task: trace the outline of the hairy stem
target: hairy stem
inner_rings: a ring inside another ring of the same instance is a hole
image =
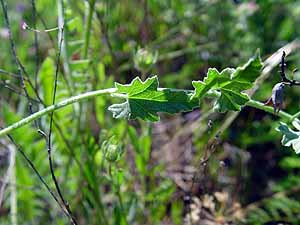
[[[246,105],[251,107],[259,109],[269,113],[277,115],[283,119],[288,121],[292,121],[293,119],[293,115],[290,114],[283,111],[279,111],[279,113],[274,113],[274,108],[269,106],[267,106],[260,102],[253,100],[251,100],[247,102]]]
[[[297,119],[300,115],[300,111],[298,112],[292,116],[292,118],[288,121],[291,122],[295,119]]]
[[[106,89],[88,92],[77,96],[72,97],[55,104],[41,110],[17,122],[1,130],[0,131],[0,137],[9,133],[14,130],[27,124],[51,112],[59,109],[72,104],[100,95],[113,93],[117,90],[114,88],[109,88],[111,89]]]
[[[75,96],[72,97],[50,106],[39,111],[13,124],[1,130],[0,131],[0,137],[4,135],[8,134],[12,131],[29,123],[47,114],[64,107],[75,103],[80,102],[86,99],[92,98],[103,94],[111,94],[116,93],[117,89],[115,88],[108,88],[110,89],[106,89],[88,92]],[[283,111],[278,112],[280,113],[275,113],[273,107],[267,106],[262,103],[258,101],[252,100],[250,100],[244,105],[259,109],[264,111],[278,116],[285,120],[292,122],[295,118],[295,116]],[[206,97],[210,97],[215,98],[219,96],[219,94],[215,92],[210,92],[212,93],[207,93]],[[163,90],[166,88],[158,88],[158,90]],[[188,92],[193,92],[190,90],[185,90]],[[114,97],[118,97],[118,95],[114,94]],[[177,89],[173,89],[171,90],[175,90]]]

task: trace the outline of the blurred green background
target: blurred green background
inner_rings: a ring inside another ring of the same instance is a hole
[[[247,107],[238,114],[221,114],[213,112],[211,101],[202,102],[199,110],[173,116],[162,114],[160,122],[152,124],[142,121],[115,120],[106,107],[116,101],[108,97],[98,97],[82,103],[70,106],[55,112],[52,143],[55,172],[64,196],[68,202],[79,224],[175,224],[227,225],[232,224],[300,224],[300,160],[293,150],[281,146],[279,133],[274,129],[278,124],[278,117]],[[269,57],[283,47],[289,48],[289,54],[287,58],[287,74],[298,79],[299,73],[292,74],[293,69],[300,67],[299,37],[300,17],[300,2],[291,0],[258,0],[254,1],[230,0],[81,0],[34,0],[28,1],[6,0],[11,29],[18,57],[34,86],[46,105],[51,105],[57,54],[59,50],[59,29],[49,32],[43,31],[64,25],[64,36],[59,65],[57,101],[89,91],[113,87],[115,81],[128,84],[136,75],[144,79],[153,74],[158,75],[161,87],[192,89],[192,80],[202,80],[210,67],[221,69],[243,65],[259,49],[266,68],[270,69],[254,94],[253,99],[264,102],[270,97],[273,85],[280,81],[278,64],[270,65],[273,61]],[[14,173],[8,176],[10,151],[15,148],[4,138],[0,138],[1,193],[0,224],[69,224],[70,222],[20,154],[16,151]],[[9,35],[2,10],[0,20],[0,125],[4,127],[29,115],[27,98],[22,95],[21,82],[14,76],[18,71],[11,53]],[[11,134],[35,165],[50,186],[54,190],[48,163],[45,140],[38,134],[36,126],[32,124],[16,130]],[[298,113],[300,90],[297,86],[285,92],[284,110],[291,113]],[[48,132],[49,116],[37,121],[42,130]],[[212,154],[204,166],[199,161],[207,151]],[[25,80],[30,96],[36,100],[35,92]],[[33,110],[36,111],[45,107],[33,101]],[[31,28],[25,30],[21,28],[24,22]]]

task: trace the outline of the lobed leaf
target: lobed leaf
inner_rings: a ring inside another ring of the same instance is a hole
[[[126,101],[120,104],[114,104],[107,109],[113,113],[113,117],[118,118],[122,118],[133,119],[140,118],[144,120],[154,122],[159,120],[158,112],[164,112],[172,114],[184,111],[190,111],[199,106],[199,101],[196,99],[191,99],[192,94],[182,90],[162,89],[158,89],[159,84],[157,76],[153,76],[145,81],[141,81],[138,77],[133,80],[130,84],[124,85],[115,82],[115,86],[117,89],[117,94],[123,94]]]
[[[278,131],[283,134],[282,140],[281,142],[283,146],[289,147],[292,146],[296,154],[300,153],[300,131],[295,131],[289,128],[289,127],[286,123],[280,122],[280,126],[275,129]]]
[[[230,110],[239,111],[241,108],[249,99],[248,95],[242,92],[253,87],[254,82],[259,75],[262,65],[259,53],[255,53],[257,54],[252,58],[244,65],[236,69],[228,68],[220,72],[216,69],[209,69],[207,75],[203,81],[193,81],[192,83],[195,89],[194,95],[191,97],[201,100],[205,95],[209,91],[216,91],[220,92],[220,96],[216,102],[215,107],[218,111],[223,112]]]
[[[164,112],[172,114],[184,111],[190,111],[199,106],[199,101],[210,91],[216,91],[220,92],[220,96],[217,99],[215,106],[219,111],[223,112],[230,110],[239,111],[241,108],[249,99],[248,95],[242,92],[252,87],[255,80],[260,73],[262,65],[258,52],[254,57],[249,60],[245,65],[236,69],[228,68],[220,72],[216,69],[209,69],[207,75],[203,81],[193,81],[193,85],[195,89],[193,93],[184,90],[164,89],[158,89],[159,85],[157,76],[152,77],[143,82],[139,78],[135,78],[130,84],[123,85],[115,82],[116,91],[115,96],[122,97],[126,99],[123,103],[111,105],[108,109],[113,113],[113,117],[118,118],[123,118],[132,119],[141,118],[141,119],[154,122],[159,120],[158,112]]]

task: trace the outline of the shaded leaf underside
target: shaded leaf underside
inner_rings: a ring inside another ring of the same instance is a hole
[[[289,128],[289,127],[286,123],[280,122],[280,124],[276,131],[278,131],[283,135],[282,140],[281,142],[283,146],[289,147],[292,146],[294,150],[297,154],[300,153],[300,131],[297,131],[297,132]]]

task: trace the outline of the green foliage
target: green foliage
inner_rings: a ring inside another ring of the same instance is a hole
[[[113,117],[118,118],[123,118],[132,119],[141,118],[141,119],[154,122],[159,120],[158,112],[176,113],[184,111],[190,111],[198,106],[198,101],[191,99],[191,94],[184,91],[168,89],[158,89],[158,80],[157,76],[149,78],[143,83],[138,77],[133,80],[130,84],[124,85],[117,83],[115,85],[118,94],[122,94],[126,100],[124,103],[111,105],[108,109],[113,113]]]
[[[24,188],[18,189],[17,196],[19,202],[18,206],[18,210],[25,212],[22,215],[22,219],[26,221],[30,221],[34,222],[36,217],[41,215],[44,208],[43,201],[47,200],[52,205],[54,210],[52,211],[53,215],[60,213],[57,209],[55,204],[45,191],[39,192],[31,191],[36,187],[41,187],[38,185],[39,181],[36,175],[32,176],[32,171],[30,167],[29,168],[21,155],[17,151],[16,166],[16,185]],[[40,172],[49,183],[50,179],[50,174],[48,174],[45,166],[43,165],[47,164],[47,155],[46,151],[41,151],[41,149],[45,149],[45,144],[43,140],[39,136],[34,128],[28,126],[17,130],[11,134],[15,140],[22,148],[26,147],[26,152],[29,157],[36,166]],[[2,118],[8,123],[12,123],[20,119],[21,117],[12,111],[9,106],[5,104],[2,106],[1,111]],[[46,218],[50,215],[44,215],[46,220]],[[27,143],[31,143],[30,147]]]
[[[251,210],[250,211],[246,220],[247,225],[248,224],[259,225],[264,224],[268,222],[274,221],[294,224],[299,224],[300,220],[299,213],[300,209],[300,205],[297,199],[286,197],[288,196],[276,196],[274,197],[263,201],[262,206]]]
[[[281,141],[283,146],[287,146],[288,147],[292,146],[294,150],[297,154],[300,153],[300,131],[297,131],[297,132],[289,128],[289,127],[286,123],[280,122],[280,124],[277,129],[278,131],[282,133],[283,137],[282,136],[282,141]]]
[[[245,105],[245,104],[249,99],[248,95],[240,92],[250,89],[253,85],[253,83],[259,75],[262,65],[258,52],[254,57],[249,60],[245,65],[236,69],[225,69],[220,73],[215,69],[209,69],[207,75],[204,79],[204,81],[193,81],[193,85],[195,89],[195,93],[193,98],[203,98],[208,91],[215,91],[220,92],[220,96],[216,102],[215,106],[218,111],[223,112],[230,110],[239,111],[241,110],[241,106]]]
[[[47,58],[46,58],[42,64],[38,74],[39,80],[40,78],[41,85],[43,89],[43,96],[44,102],[46,105],[50,105],[52,104],[52,100],[53,92],[54,78],[53,74],[55,74],[55,64],[53,60],[49,57]]]
[[[280,166],[285,169],[290,170],[295,169],[299,169],[300,167],[300,160],[299,158],[291,157],[287,157],[283,158],[280,162]]]
[[[123,85],[118,83],[114,84],[117,89],[116,93],[112,96],[123,97],[127,100],[124,103],[111,105],[108,109],[113,113],[113,118],[119,118],[134,119],[139,118],[154,122],[159,120],[158,112],[164,112],[173,114],[180,112],[190,111],[199,106],[197,101],[204,97],[206,93],[216,91],[221,93],[216,103],[216,107],[219,111],[224,112],[228,110],[240,111],[241,109],[249,99],[248,95],[240,92],[251,88],[255,80],[259,75],[262,65],[259,54],[256,54],[256,56],[252,58],[243,66],[236,69],[225,69],[220,73],[215,69],[209,69],[206,77],[203,82],[201,81],[192,81],[195,90],[193,94],[186,91],[176,90],[167,88],[161,89],[158,88],[158,80],[157,76],[152,77],[143,82],[137,77],[129,85]]]
[[[133,0],[122,2],[116,0],[96,1],[90,15],[89,5],[95,1],[51,0],[27,1],[5,0],[8,4],[8,13],[17,54],[27,73],[25,82],[35,112],[43,108],[26,79],[30,79],[45,104],[52,104],[54,78],[58,48],[58,30],[47,32],[42,30],[58,27],[57,20],[64,22],[64,42],[59,63],[59,72],[56,102],[90,91],[110,88],[115,84],[117,91],[114,96],[125,100],[120,104],[115,104],[119,99],[96,97],[55,111],[52,137],[54,168],[62,193],[80,224],[158,224],[182,224],[189,205],[185,200],[190,191],[192,171],[204,179],[193,185],[192,195],[198,196],[224,190],[234,197],[224,204],[224,208],[233,213],[237,211],[229,202],[240,201],[244,211],[249,202],[261,201],[273,191],[274,195],[250,212],[246,211],[244,224],[258,224],[282,219],[299,225],[299,208],[296,188],[300,185],[298,156],[291,151],[282,151],[278,135],[283,135],[283,145],[292,147],[298,152],[299,129],[291,127],[286,118],[276,131],[278,124],[277,117],[249,107],[243,107],[254,99],[264,102],[269,98],[274,84],[280,80],[273,60],[267,60],[264,66],[272,71],[251,98],[246,94],[260,74],[262,65],[258,53],[243,66],[236,67],[250,58],[258,47],[264,60],[289,42],[299,37],[300,15],[300,5],[298,1],[287,0],[283,2],[270,0],[260,1],[205,0],[193,1],[174,0],[170,1],[149,0],[145,1]],[[68,220],[18,152],[16,158],[16,190],[17,214],[10,213],[10,183],[6,185],[4,202],[1,206],[0,224],[12,224],[10,219],[16,216],[19,224],[70,224]],[[8,126],[29,115],[28,101],[24,95],[18,76],[18,69],[13,61],[4,16],[1,12],[0,27],[0,92],[0,127]],[[13,137],[29,157],[53,190],[55,190],[49,169],[45,140],[38,134],[36,124],[32,123],[12,132]],[[299,88],[292,88],[287,91],[283,110],[292,114],[299,112]],[[300,55],[293,46],[287,60],[288,76],[294,68],[300,67]],[[199,160],[213,145],[216,149],[203,171],[198,169]],[[215,136],[225,125],[229,126],[228,118],[233,114],[232,110],[240,114],[221,135],[221,144],[206,144],[218,140]],[[44,116],[36,122],[46,134],[49,130],[49,116]],[[41,32],[20,29],[22,21]],[[139,120],[115,120],[107,110],[109,104],[114,117]],[[213,216],[218,221],[226,221],[226,214]],[[35,22],[31,3],[36,2],[37,13]],[[178,115],[160,117],[160,113],[174,113],[186,112]],[[230,113],[219,114],[211,112],[213,107],[217,110]],[[35,34],[38,41],[37,50],[35,44]],[[158,74],[147,79],[148,74]],[[224,161],[225,165],[221,167],[220,161]]]

